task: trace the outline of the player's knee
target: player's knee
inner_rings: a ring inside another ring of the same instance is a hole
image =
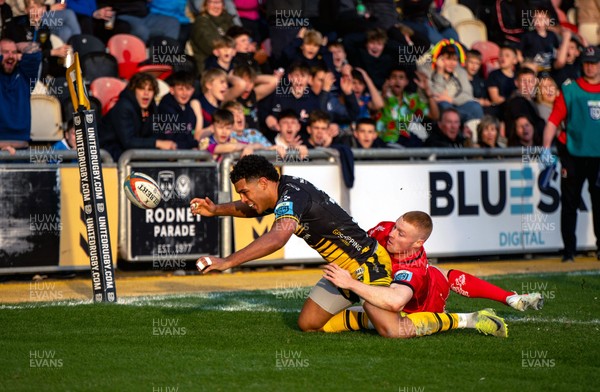
[[[317,331],[323,326],[321,325],[315,325],[317,324],[308,320],[299,319],[298,322],[298,326],[302,332],[312,332]]]
[[[398,329],[394,328],[383,327],[378,329],[377,330],[379,334],[379,335],[385,338],[391,338],[393,339],[398,338],[402,338],[402,335],[400,335]]]
[[[386,338],[401,339],[406,339],[411,338],[415,336],[414,332],[414,328],[412,328],[412,322],[407,319],[400,319],[397,325],[386,325],[380,326],[376,328],[379,335]]]

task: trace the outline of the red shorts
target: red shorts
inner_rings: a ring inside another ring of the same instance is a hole
[[[416,288],[416,292],[410,302],[405,307],[403,311],[407,313],[426,312],[433,312],[440,313],[445,311],[445,307],[449,292],[449,282],[441,271],[436,267],[432,265],[429,265],[427,271],[428,278],[427,287],[420,290]]]

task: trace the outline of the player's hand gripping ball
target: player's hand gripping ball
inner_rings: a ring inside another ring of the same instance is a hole
[[[201,258],[197,260],[196,264],[198,271],[202,272],[204,269],[212,265],[212,260],[208,257],[201,257]]]
[[[130,202],[136,206],[143,209],[152,209],[158,206],[161,200],[161,192],[159,186],[152,178],[147,175],[142,173],[133,172],[124,180],[123,187],[126,195]]]

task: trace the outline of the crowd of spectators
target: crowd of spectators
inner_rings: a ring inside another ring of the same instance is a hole
[[[191,50],[192,69],[174,70],[166,80],[170,92],[156,100],[159,90],[155,76],[141,71],[130,78],[114,106],[99,121],[100,144],[116,159],[129,148],[204,149],[215,156],[236,151],[247,154],[259,149],[275,149],[282,155],[291,149],[304,159],[312,148],[343,146],[351,148],[475,147],[540,146],[544,128],[563,82],[581,76],[580,54],[587,43],[565,16],[572,3],[546,0],[462,2],[489,25],[489,39],[501,47],[496,63],[485,63],[481,53],[462,44],[451,24],[439,24],[438,19],[445,1],[399,0],[282,1],[274,0],[71,0],[63,1],[25,0],[0,0],[0,146],[4,149],[26,148],[29,141],[30,113],[28,102],[34,81],[65,76],[64,61],[72,49],[69,39],[80,34],[93,34],[106,44],[114,34],[134,34],[148,45],[153,39],[166,37]],[[576,1],[581,17],[600,16],[599,1]],[[64,44],[53,47],[49,35],[57,35]]]

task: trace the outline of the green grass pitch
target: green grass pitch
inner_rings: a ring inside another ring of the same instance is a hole
[[[494,283],[515,291],[542,291],[548,299],[542,311],[518,312],[500,304],[485,300],[464,298],[451,293],[447,309],[463,312],[491,306],[509,322],[509,339],[482,336],[473,330],[453,331],[428,337],[405,340],[384,339],[372,333],[352,332],[339,334],[301,333],[296,326],[297,316],[309,289],[291,286],[287,289],[123,299],[118,306],[75,302],[0,305],[0,390],[7,391],[314,391],[392,391],[396,392],[473,391],[597,391],[600,380],[600,276],[597,272],[564,274],[518,275],[489,278]]]

